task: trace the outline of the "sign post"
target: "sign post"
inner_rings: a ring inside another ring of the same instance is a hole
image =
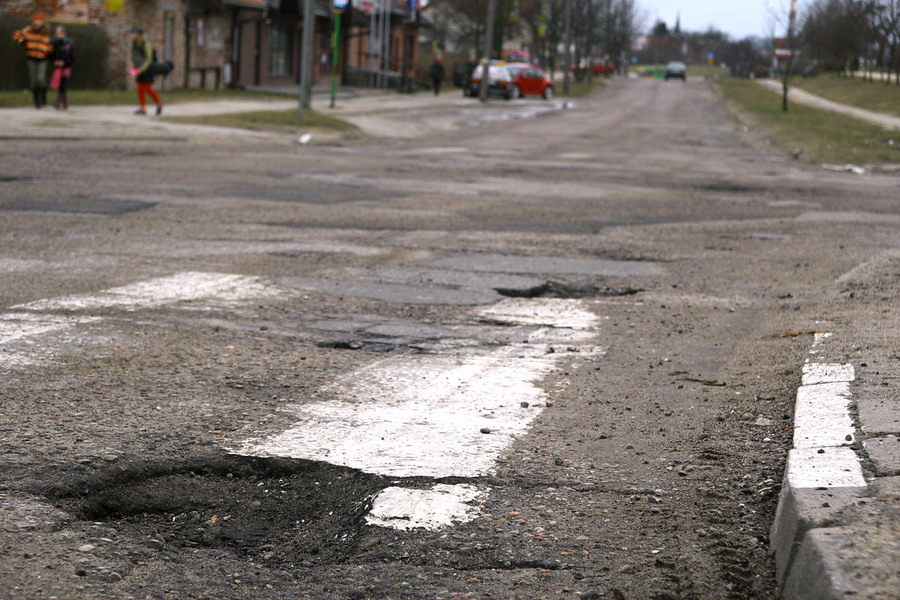
[[[330,108],[335,107],[337,85],[337,74],[340,62],[340,42],[341,18],[343,13],[347,8],[350,0],[333,0],[334,27],[332,34],[332,64],[331,85]]]

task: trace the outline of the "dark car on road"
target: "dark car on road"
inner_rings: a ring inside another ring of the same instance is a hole
[[[674,61],[667,64],[664,79],[667,81],[672,78],[679,78],[683,81],[686,81],[686,65],[681,62]]]

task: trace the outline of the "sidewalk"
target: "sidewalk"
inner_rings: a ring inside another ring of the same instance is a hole
[[[900,293],[900,251],[894,250],[860,266],[838,278],[831,302],[817,321],[817,332],[803,371],[802,386],[797,390],[793,446],[790,451],[776,518],[771,535],[779,579],[786,600],[832,600],[900,598],[900,344],[900,324],[895,301]]]
[[[883,127],[888,130],[900,130],[900,117],[875,112],[831,101],[812,94],[796,87],[790,87],[788,94],[789,100],[826,111],[842,114]],[[764,87],[778,93],[782,93],[782,82],[774,79],[756,79],[758,83]]]
[[[51,108],[37,110],[31,107],[0,109],[0,139],[95,140],[156,140],[201,142],[225,138],[245,138],[296,143],[297,133],[262,131],[168,122],[165,117],[197,116],[270,110],[272,111],[298,109],[299,101],[296,86],[288,88],[258,90],[284,94],[284,98],[251,97],[222,100],[165,104],[161,119],[152,114],[145,116],[134,115],[134,106],[126,105],[104,106],[72,106],[66,111],[56,111]],[[372,137],[409,138],[423,137],[433,132],[451,130],[458,126],[459,110],[450,112],[448,108],[493,109],[461,95],[454,87],[438,96],[428,92],[401,94],[393,91],[340,88],[333,109],[331,105],[330,88],[314,88],[310,106],[318,112],[350,122]],[[342,138],[343,134],[328,130],[307,128],[316,141],[334,141]],[[430,113],[427,119],[407,120],[397,114],[412,111],[426,111]]]

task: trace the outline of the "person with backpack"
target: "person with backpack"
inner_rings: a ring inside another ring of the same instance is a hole
[[[145,39],[143,29],[134,25],[129,31],[132,40],[129,49],[128,70],[135,78],[139,103],[139,108],[134,114],[141,115],[146,115],[146,96],[149,95],[153,100],[156,106],[156,114],[161,115],[163,108],[163,102],[153,87],[153,81],[156,74],[153,68],[155,60],[155,51],[149,41]]]
[[[41,109],[46,103],[48,80],[48,63],[53,47],[51,43],[48,26],[44,22],[42,14],[35,14],[32,19],[31,24],[13,33],[12,39],[24,48],[26,54],[29,78],[36,108]]]

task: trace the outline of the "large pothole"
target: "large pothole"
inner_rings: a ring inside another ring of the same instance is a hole
[[[211,457],[136,466],[112,475],[81,480],[51,495],[67,512],[89,521],[102,522],[151,548],[210,548],[225,549],[268,566],[281,568],[343,561],[354,552],[357,536],[363,527],[373,496],[388,485],[382,477],[324,463],[290,459],[218,455]]]

